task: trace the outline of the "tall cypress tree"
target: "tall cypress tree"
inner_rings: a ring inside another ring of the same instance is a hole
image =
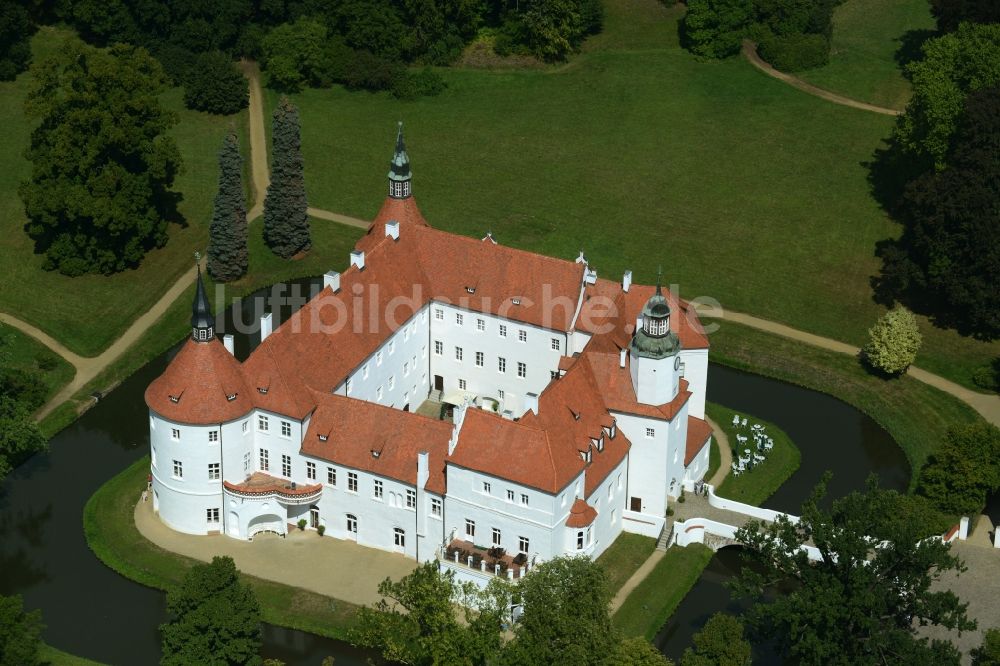
[[[270,185],[264,203],[264,239],[269,248],[280,257],[289,258],[311,247],[310,230],[307,214],[307,203],[304,182],[303,160],[301,153],[300,125],[298,111],[285,97],[273,114],[273,153]]]
[[[219,189],[215,199],[211,225],[207,267],[212,278],[217,281],[228,282],[238,279],[246,273],[248,264],[247,222],[242,179],[242,159],[236,133],[232,130],[227,136],[219,155]]]

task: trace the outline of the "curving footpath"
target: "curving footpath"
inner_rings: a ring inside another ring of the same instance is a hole
[[[752,65],[769,76],[782,81],[810,95],[841,105],[857,109],[886,115],[895,116],[901,115],[903,111],[874,105],[852,99],[823,89],[808,83],[799,78],[777,70],[759,56],[756,45],[752,41],[744,40],[742,49],[742,53]]]

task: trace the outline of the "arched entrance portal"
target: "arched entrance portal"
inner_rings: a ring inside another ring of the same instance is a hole
[[[284,534],[284,520],[275,514],[266,514],[252,519],[248,526],[247,537],[251,538],[256,534],[263,532],[273,532],[280,535]]]

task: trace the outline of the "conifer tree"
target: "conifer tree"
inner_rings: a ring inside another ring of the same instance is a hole
[[[303,161],[301,153],[300,125],[298,111],[285,97],[273,114],[272,136],[273,140],[273,152],[271,178],[264,204],[264,239],[269,248],[280,257],[289,258],[300,252],[310,249],[311,245],[304,180]]]
[[[212,278],[217,281],[226,282],[238,279],[246,273],[248,262],[247,223],[242,180],[242,159],[236,133],[232,130],[225,139],[219,155],[219,189],[214,201],[213,215],[210,230],[207,267]]]

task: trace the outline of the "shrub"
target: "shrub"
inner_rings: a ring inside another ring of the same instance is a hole
[[[976,386],[989,391],[1000,391],[1000,357],[989,364],[978,367],[973,373],[972,379]]]
[[[435,96],[441,93],[447,85],[441,76],[428,66],[418,72],[414,72],[401,68],[394,75],[391,85],[391,92],[397,99],[412,100],[424,96]]]
[[[948,514],[977,515],[985,504],[988,494],[1000,488],[1000,429],[981,421],[972,425],[950,428],[945,440],[923,467],[920,474],[917,492],[930,500],[937,509]]]
[[[890,375],[901,374],[912,364],[920,347],[922,340],[914,314],[900,305],[882,317],[869,331],[869,342],[862,350],[862,357],[872,368]]]
[[[323,536],[325,532],[326,528],[325,525],[320,525],[318,526],[316,531],[319,536]]]
[[[796,33],[783,36],[768,35],[759,43],[760,56],[779,71],[793,72],[823,66],[829,62],[830,42],[826,36],[819,34],[811,34]]]
[[[230,58],[222,52],[210,52],[201,54],[196,58],[194,66],[190,69],[184,82],[185,87],[184,101],[187,108],[219,115],[227,115],[235,113],[246,107],[249,101],[249,93],[248,82]]]
[[[300,519],[297,523],[297,525],[300,530],[304,530],[307,524],[307,520],[305,519]]]

